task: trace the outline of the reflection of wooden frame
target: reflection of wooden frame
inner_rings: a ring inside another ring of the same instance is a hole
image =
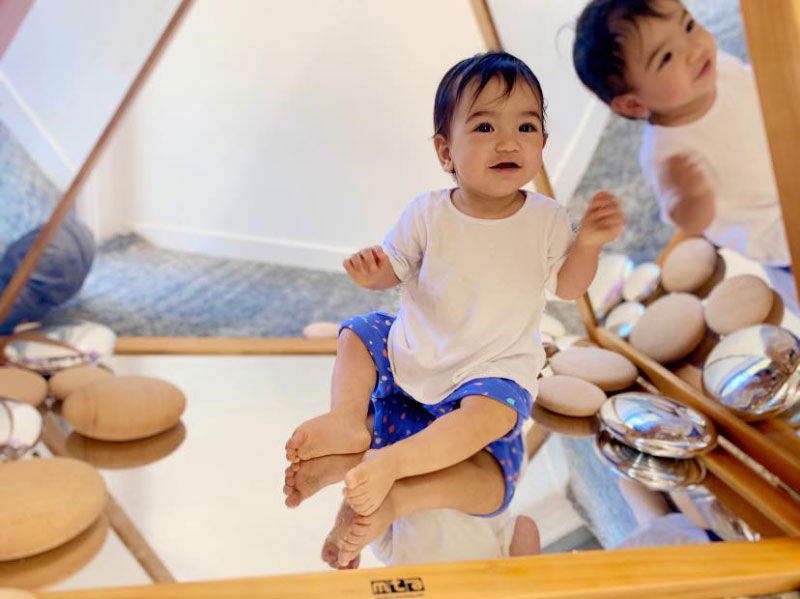
[[[39,593],[40,597],[162,598],[252,596],[281,599],[314,596],[337,597],[364,597],[386,595],[396,588],[424,591],[416,596],[434,599],[457,597],[492,598],[622,598],[681,597],[697,599],[734,595],[779,592],[800,588],[800,539],[776,539],[754,543],[732,543],[539,556],[489,561],[440,564],[387,569],[321,573],[234,580],[55,593]],[[335,344],[304,340],[271,340],[122,338],[117,349],[130,353],[335,353]],[[712,479],[722,493],[730,492],[758,507],[773,500],[775,495],[727,453],[707,457],[718,464]],[[673,384],[673,396],[705,406],[706,398],[641,356],[631,355],[656,384]],[[627,354],[633,349],[613,336],[605,336],[594,320],[588,300],[580,304],[590,334],[602,344]],[[779,530],[798,532],[792,502],[785,502],[768,514],[762,528],[777,525]],[[485,0],[470,0],[489,48],[501,47]],[[742,446],[775,459],[753,434],[718,416],[725,424],[722,429]],[[796,42],[799,17],[787,4],[790,0],[775,0],[784,3],[774,28],[784,30]],[[536,183],[539,190],[551,192],[545,172]],[[782,456],[787,473],[798,466],[786,456]],[[0,298],[0,314],[14,290]],[[794,68],[800,68],[798,54],[793,54]],[[757,0],[741,0],[754,8]]]

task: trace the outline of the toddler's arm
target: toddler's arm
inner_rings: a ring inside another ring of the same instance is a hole
[[[696,160],[687,154],[676,154],[668,159],[665,163],[660,176],[663,193],[667,194],[666,213],[676,226],[690,234],[697,235],[702,234],[711,224],[715,217],[716,209],[713,188]]]
[[[580,230],[570,248],[566,259],[558,273],[556,293],[560,298],[569,300],[578,298],[586,292],[595,275],[600,251],[602,246],[616,238],[622,230],[625,220],[617,199],[609,192],[599,192],[592,198],[583,217]]]
[[[388,258],[380,246],[373,247],[364,249],[354,254],[343,262],[343,266],[352,280],[357,284],[368,289],[377,290],[382,290],[390,288],[400,283]]]

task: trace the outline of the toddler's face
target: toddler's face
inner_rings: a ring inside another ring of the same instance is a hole
[[[655,7],[657,11],[667,17],[647,17],[638,19],[635,25],[626,24],[622,26],[622,44],[626,69],[626,80],[637,100],[653,115],[667,115],[680,113],[713,94],[716,86],[716,44],[712,35],[693,19],[682,3],[672,0],[660,0]]]
[[[526,82],[518,80],[510,95],[504,96],[505,84],[498,78],[493,78],[472,103],[477,82],[468,85],[451,121],[449,139],[442,138],[444,149],[437,147],[444,167],[448,170],[454,169],[460,186],[488,197],[504,197],[515,193],[534,178],[542,166],[542,151],[547,137],[543,135],[542,110],[538,96]]]

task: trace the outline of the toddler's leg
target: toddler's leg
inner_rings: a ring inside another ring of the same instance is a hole
[[[393,521],[419,511],[448,508],[478,515],[491,514],[502,506],[505,496],[505,483],[502,470],[494,458],[482,451],[467,460],[445,469],[396,481],[380,507],[369,515],[359,515],[344,502],[337,519],[337,523],[329,538],[335,539],[339,547],[338,567],[345,567],[355,559],[363,548],[384,532]]]
[[[414,435],[385,448],[367,451],[362,462],[345,476],[345,496],[352,508],[360,514],[369,515],[379,508],[393,484],[399,479],[437,471],[459,463],[476,454],[492,442],[502,437],[514,427],[518,416],[514,409],[496,400],[481,396],[469,396],[461,399],[461,407],[437,419],[426,428]]]
[[[336,359],[331,384],[331,412],[305,422],[295,430],[286,445],[286,456],[289,461],[294,462],[335,454],[359,453],[369,448],[370,434],[365,426],[367,410],[376,381],[376,367],[365,345],[357,335],[348,329],[343,329],[338,339]]]

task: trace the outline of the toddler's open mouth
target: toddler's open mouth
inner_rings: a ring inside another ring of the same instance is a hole
[[[517,163],[513,162],[502,162],[497,164],[490,167],[491,169],[496,170],[510,170],[522,168]]]

